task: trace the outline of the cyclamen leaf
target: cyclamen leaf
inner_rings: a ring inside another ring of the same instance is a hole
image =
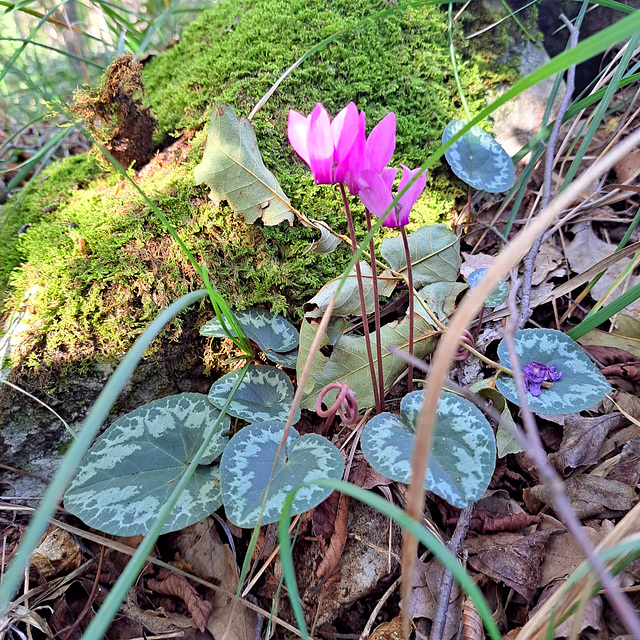
[[[417,232],[407,235],[413,273],[414,284],[416,288],[432,283],[444,281],[455,282],[458,276],[461,262],[458,236],[454,234],[443,224],[422,226]],[[407,264],[402,237],[384,239],[381,248],[381,254],[389,264],[394,271],[406,272]]]
[[[480,411],[469,402],[450,393],[443,392],[439,399],[436,415],[435,431],[424,488],[432,491],[454,506],[461,508],[480,498],[488,486],[495,467],[496,446],[492,429]],[[416,424],[423,398],[423,391],[416,391],[404,397],[401,403],[401,419],[392,413],[385,412],[374,417],[366,424],[361,437],[361,445],[364,456],[376,471],[389,478],[400,482],[409,483],[411,476],[411,462]]]
[[[512,186],[515,179],[515,172],[511,158],[498,142],[491,136],[476,125],[445,152],[445,156],[454,173],[462,180],[475,189],[482,190],[492,193],[504,192]],[[446,143],[467,124],[461,120],[452,120],[445,128],[442,137],[442,145]]]
[[[562,332],[548,329],[527,329],[517,332],[514,336],[516,350],[522,368],[532,361],[548,366],[556,365],[558,372],[562,372],[562,378],[552,384],[551,388],[542,388],[539,398],[527,393],[527,401],[533,412],[544,414],[566,414],[578,412],[591,407],[604,398],[611,388],[606,380],[576,343]],[[505,374],[499,374],[495,385],[505,398],[521,407],[513,378]],[[500,360],[507,368],[511,368],[511,362],[504,339],[498,346],[498,355]]]
[[[507,299],[510,289],[509,285],[506,279],[501,279],[500,281],[489,294],[484,303],[485,307],[495,307],[503,303]],[[467,278],[467,282],[472,289],[477,286],[477,285],[485,274],[487,270],[486,268],[475,269]]]
[[[124,536],[145,535],[172,491],[175,482],[184,473],[220,413],[203,394],[183,393],[150,402],[118,419],[100,436],[85,456],[75,477],[65,495],[65,508],[92,527],[109,534]],[[162,533],[181,529],[202,519],[217,509],[221,503],[219,466],[203,466],[218,458],[228,443],[229,418],[225,417],[164,527]]]
[[[221,479],[223,498],[226,515],[235,526],[250,528],[256,526],[267,486],[268,494],[260,524],[272,523],[279,519],[284,501],[290,491],[304,483],[321,478],[341,479],[344,469],[344,459],[338,449],[325,438],[317,434],[300,435],[292,428],[270,483],[271,472],[285,427],[285,422],[272,421],[245,427],[233,436],[223,455],[221,463]],[[293,503],[292,515],[307,511],[326,499],[331,493],[331,488],[304,487],[297,493]]]
[[[437,282],[427,285],[418,291],[418,296],[426,303],[429,308],[441,321],[445,321],[454,312],[457,299],[460,294],[469,287],[467,284],[456,282]],[[421,316],[431,325],[435,324],[418,300],[414,300],[415,313]]]
[[[294,394],[293,386],[287,375],[275,367],[262,365],[250,367],[239,386],[227,411],[229,415],[241,418],[251,423],[258,423],[276,420],[286,420],[291,406]],[[209,392],[209,401],[214,405],[220,408],[226,404],[228,397],[232,390],[239,372],[235,371],[223,376],[214,383]],[[300,410],[296,409],[294,423],[300,418]]]
[[[254,223],[259,217],[267,225],[276,225],[285,220],[293,224],[294,215],[290,202],[272,173],[265,167],[251,123],[246,118],[239,121],[232,106],[221,105],[214,108],[202,161],[194,170],[196,184],[206,183],[211,189],[210,197],[215,203],[225,200],[234,211],[243,215],[247,223]]]
[[[292,353],[298,345],[299,335],[295,327],[282,316],[273,314],[264,309],[256,308],[248,308],[242,311],[236,311],[235,316],[247,337],[258,345],[268,358],[279,364],[295,368],[297,353]],[[201,335],[213,337],[225,337],[226,335],[218,318],[213,318],[202,327],[200,331]],[[279,359],[278,354],[284,354]]]

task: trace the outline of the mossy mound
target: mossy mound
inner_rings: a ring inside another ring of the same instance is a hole
[[[36,301],[33,338],[25,345],[32,365],[89,360],[93,354],[118,358],[163,306],[200,285],[191,266],[140,197],[123,181],[103,168],[101,178],[86,184],[100,172],[95,156],[78,156],[48,170],[49,178],[30,193],[3,232],[6,261],[0,256],[0,284],[6,291],[9,272],[13,272],[5,306],[16,306],[35,284],[42,287]],[[339,196],[333,188],[314,184],[309,172],[286,142],[286,120],[289,107],[307,113],[320,100],[333,115],[350,100],[366,111],[370,128],[391,110],[397,114],[398,132],[394,162],[415,166],[440,145],[441,132],[451,117],[461,117],[449,59],[446,14],[436,7],[428,6],[393,12],[344,34],[292,72],[253,120],[265,164],[274,172],[295,208],[343,233],[347,232]],[[143,76],[147,100],[158,122],[159,139],[204,126],[215,103],[232,103],[239,115],[246,115],[284,70],[324,37],[351,26],[360,19],[390,6],[383,0],[256,0],[250,4],[237,0],[226,0],[205,13],[185,31],[178,44],[146,65]],[[317,234],[297,224],[274,227],[250,226],[226,207],[214,208],[207,198],[207,189],[194,186],[193,169],[202,157],[205,131],[154,160],[135,178],[178,230],[198,260],[207,262],[214,283],[233,308],[257,304],[299,319],[301,304],[328,280],[341,272],[349,257],[345,246],[325,257],[308,251]],[[458,192],[442,171],[430,173],[427,190],[415,209],[413,227],[440,219],[451,210]],[[482,106],[485,63],[470,56],[461,67],[461,77],[472,111]],[[31,222],[28,232],[16,237],[17,226]]]

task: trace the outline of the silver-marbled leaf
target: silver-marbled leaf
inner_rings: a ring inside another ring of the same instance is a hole
[[[484,303],[486,307],[495,307],[502,304],[507,298],[509,294],[510,288],[507,280],[503,278],[499,282],[490,292]],[[475,288],[485,274],[487,270],[486,268],[480,268],[472,272],[467,278],[467,282],[471,288]]]
[[[317,434],[299,435],[295,429],[291,429],[285,449],[279,460],[270,483],[270,479],[277,451],[284,432],[285,422],[272,421],[247,426],[234,435],[224,453],[221,462],[221,480],[223,500],[227,516],[232,523],[240,527],[252,528],[257,524],[261,506],[268,486],[268,494],[261,520],[262,525],[279,520],[285,498],[295,488],[304,483],[323,478],[341,479],[344,469],[344,459],[338,449],[325,438]],[[293,502],[292,515],[307,511],[326,499],[331,494],[331,489],[312,486],[299,490]]]
[[[294,394],[293,386],[288,376],[282,371],[274,367],[263,365],[250,367],[239,386],[227,411],[229,415],[243,419],[251,423],[258,423],[276,420],[286,420],[291,407]],[[236,381],[239,371],[234,371],[223,376],[214,383],[209,392],[209,400],[214,406],[221,408],[225,405]],[[297,408],[294,421],[298,420],[301,412]]]
[[[434,437],[424,488],[433,491],[455,507],[462,508],[481,497],[488,485],[495,467],[496,447],[493,431],[481,412],[469,402],[451,393],[443,392],[440,396],[437,409]],[[366,424],[361,437],[361,445],[364,456],[376,471],[387,477],[406,484],[411,479],[411,459],[414,443],[415,426],[422,402],[423,391],[416,391],[405,396],[401,403],[401,419],[395,415],[387,412],[377,415]]]
[[[527,393],[527,401],[533,412],[544,414],[566,414],[578,412],[591,407],[598,403],[612,388],[576,342],[561,332],[549,329],[526,329],[515,333],[514,337],[518,356],[522,367],[533,361],[549,366],[556,365],[558,372],[562,372],[562,378],[552,384],[551,388],[542,388],[539,398]],[[503,396],[517,405],[521,407],[513,378],[505,374],[500,374],[496,381],[496,386]],[[504,339],[498,346],[498,358],[507,368],[511,368],[511,362]]]
[[[454,173],[462,180],[474,188],[492,193],[504,192],[512,186],[515,179],[515,172],[510,156],[494,138],[475,125],[457,141],[445,152],[445,156]],[[442,137],[442,144],[445,144],[468,124],[460,120],[452,120],[445,128]]]
[[[202,443],[208,430],[213,426],[220,413],[203,394],[183,393],[150,402],[118,419],[100,436],[85,456],[75,477],[65,495],[65,508],[95,529],[114,535],[132,536],[146,533]],[[221,504],[219,466],[205,466],[220,456],[228,442],[229,418],[225,417],[211,441],[199,466],[186,487],[163,529],[163,533],[180,529],[200,520],[216,510]]]
[[[273,314],[265,309],[251,307],[244,310],[234,312],[235,317],[248,338],[257,344],[267,357],[278,364],[284,364],[276,359],[275,353],[287,353],[297,348],[299,338],[299,334],[295,327],[282,316]],[[201,335],[212,337],[225,337],[226,335],[219,318],[214,318],[201,327]],[[292,366],[295,368],[295,359]]]

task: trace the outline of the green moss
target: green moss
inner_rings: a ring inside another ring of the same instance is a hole
[[[109,171],[102,180],[87,184],[100,170],[95,159],[81,156],[57,165],[24,202],[14,224],[33,223],[13,246],[0,248],[14,256],[12,263],[0,266],[6,280],[13,269],[11,300],[15,306],[35,284],[41,285],[29,362],[34,366],[67,358],[87,363],[95,353],[118,358],[162,308],[189,290],[201,287],[194,270],[136,192]],[[253,121],[266,165],[273,170],[294,206],[312,218],[324,220],[338,232],[347,233],[341,201],[335,188],[315,185],[309,173],[286,142],[286,121],[289,107],[307,113],[320,100],[333,115],[350,100],[366,111],[370,128],[390,111],[396,112],[398,136],[394,164],[418,165],[439,146],[442,129],[452,117],[463,117],[453,81],[448,50],[446,13],[431,6],[398,12],[350,32],[310,58],[292,72]],[[318,41],[362,17],[389,7],[384,0],[225,0],[186,29],[177,45],[145,66],[146,99],[152,107],[162,137],[205,125],[214,103],[231,102],[240,115],[246,115],[283,71]],[[136,179],[176,228],[198,260],[207,262],[213,281],[233,309],[257,304],[299,319],[302,303],[345,267],[349,257],[345,245],[329,256],[319,256],[307,249],[318,234],[297,224],[273,227],[249,226],[226,207],[214,208],[207,197],[207,189],[193,185],[193,169],[202,157],[205,132],[198,132],[190,149],[182,146],[176,158],[156,161]],[[427,191],[416,206],[411,228],[445,218],[461,191],[443,166],[430,172]],[[473,57],[462,64],[460,71],[470,108],[475,112],[484,105],[485,81]],[[180,336],[181,323],[178,319],[169,330],[169,336]],[[363,237],[362,210],[353,208]],[[46,214],[41,211],[52,203],[60,206]]]

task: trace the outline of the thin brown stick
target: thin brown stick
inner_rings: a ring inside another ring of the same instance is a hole
[[[545,172],[543,186],[543,195],[541,205],[542,210],[546,208],[551,198],[551,189],[553,182],[553,169],[555,162],[555,151],[564,116],[569,106],[575,87],[575,65],[571,65],[567,72],[566,90],[551,133],[547,145],[545,161]],[[518,329],[522,329],[525,325],[531,314],[530,300],[532,281],[532,277],[535,261],[543,241],[543,234],[540,234],[536,239],[524,263],[524,281],[522,293],[520,314],[518,324]],[[570,45],[573,49],[578,43],[579,30],[561,13],[561,17],[570,32]]]
[[[379,414],[383,411],[381,403],[372,351],[370,334],[367,320],[368,316],[366,308],[361,270],[359,261],[355,261],[355,266],[358,285],[361,310],[364,326],[364,333],[366,349],[368,360],[374,395],[376,410]],[[357,243],[353,221],[344,184],[339,185],[346,214],[351,241],[355,252],[357,248]],[[375,264],[372,268],[375,269]]]
[[[448,569],[444,569],[438,601],[437,607],[430,636],[430,640],[442,640],[446,621],[453,581],[453,577],[451,573]],[[454,557],[458,557],[462,543],[466,537],[469,529],[471,518],[474,508],[474,503],[472,503],[461,512],[452,537],[447,546]]]
[[[409,291],[409,306],[408,310],[409,316],[409,337],[408,352],[410,356],[413,356],[414,326],[414,298],[415,292],[413,282],[411,259],[407,236],[405,227],[401,226],[401,231],[403,242],[407,266],[407,272]],[[409,394],[413,389],[413,364],[409,363],[407,386]]]
[[[552,223],[556,215],[570,204],[579,192],[631,151],[640,141],[640,129],[638,129],[610,152],[573,181],[569,187],[552,201],[550,205],[521,230],[509,246],[505,247],[494,263],[477,285],[462,301],[438,344],[432,360],[432,370],[426,382],[423,403],[417,422],[415,443],[412,456],[412,473],[407,499],[406,514],[420,522],[424,503],[424,483],[433,434],[435,414],[439,395],[463,331],[478,313],[485,300],[492,290],[514,265],[518,263],[530,248],[532,241]],[[417,539],[405,531],[402,562],[402,599],[405,604],[403,610],[405,631],[408,632],[409,624],[406,613],[411,592],[411,579],[417,548]]]
[[[570,532],[579,543],[594,570],[598,575],[609,602],[618,615],[628,631],[635,638],[640,638],[640,622],[628,597],[624,594],[604,563],[595,553],[595,548],[574,511],[566,494],[564,483],[548,462],[534,416],[528,404],[521,364],[517,352],[514,337],[518,318],[515,297],[518,284],[514,282],[509,300],[512,315],[505,329],[504,338],[514,374],[513,378],[521,405],[521,413],[528,442],[527,455],[535,464],[542,480],[550,489],[554,508]]]
[[[384,376],[382,358],[381,329],[381,320],[377,268],[377,263],[375,257],[375,246],[372,238],[369,243],[372,271],[372,277],[374,304],[374,316],[376,340],[377,373],[378,377],[379,391],[381,402],[381,410],[384,411],[385,407]],[[371,216],[369,210],[365,208],[365,212],[367,232],[371,232]],[[366,323],[366,318],[363,317],[363,322]]]

